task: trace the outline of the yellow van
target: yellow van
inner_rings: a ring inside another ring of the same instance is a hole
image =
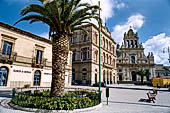
[[[166,86],[170,85],[170,79],[160,78],[152,78],[152,82],[154,87],[168,87]]]

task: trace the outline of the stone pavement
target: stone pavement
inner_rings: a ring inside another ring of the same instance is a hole
[[[148,98],[146,94],[149,90],[154,89],[151,87],[143,86],[125,85],[110,85],[110,92],[109,103],[108,107],[106,104],[105,89],[106,88],[102,88],[102,99],[103,107],[99,108],[98,110],[87,112],[88,113],[170,113],[170,92],[163,90],[168,90],[165,88],[158,89],[161,91],[158,91],[158,95],[157,95],[155,103],[150,103],[143,101],[146,100]],[[17,110],[8,109],[1,106],[0,107],[0,113],[25,113],[25,112]],[[96,87],[91,87],[79,86],[75,86],[74,87],[86,88],[90,88],[99,89]],[[4,98],[0,98],[0,100],[1,100],[7,97],[2,97]],[[1,95],[1,91],[0,93]]]

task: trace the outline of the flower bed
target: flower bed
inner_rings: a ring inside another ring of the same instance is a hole
[[[48,110],[69,110],[85,108],[94,106],[99,104],[99,96],[97,92],[85,90],[74,91],[70,91],[66,92],[64,96],[62,97],[50,97],[50,90],[44,91],[35,90],[34,93],[31,93],[31,91],[20,92],[13,98],[12,98],[11,102],[16,105],[29,108],[47,109]]]

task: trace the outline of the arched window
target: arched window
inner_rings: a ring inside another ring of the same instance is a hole
[[[103,46],[105,49],[105,38],[103,36]]]
[[[0,86],[6,86],[7,85],[8,75],[8,68],[6,67],[0,67]]]
[[[108,40],[106,38],[106,47],[108,50]]]
[[[108,54],[106,54],[106,63],[108,63]]]
[[[131,56],[131,63],[133,63],[134,65],[135,61],[135,56]]]
[[[36,86],[40,86],[40,84],[41,72],[38,70],[37,69],[34,73],[34,81],[33,85]]]
[[[113,44],[113,53],[115,56],[115,48]]]

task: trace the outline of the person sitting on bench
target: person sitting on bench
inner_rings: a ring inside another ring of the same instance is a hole
[[[156,95],[151,93],[150,90],[147,94],[149,99],[149,102],[153,101],[153,103],[155,103],[154,100],[156,100]]]

